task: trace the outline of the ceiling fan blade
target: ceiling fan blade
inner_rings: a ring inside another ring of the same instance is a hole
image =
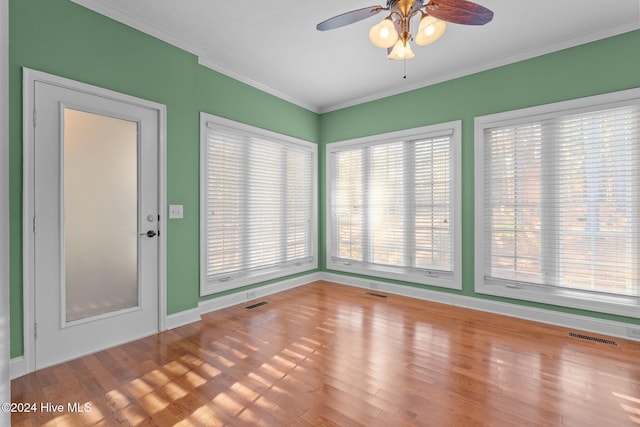
[[[317,25],[317,30],[324,31],[330,30],[354,23],[377,14],[386,9],[381,6],[373,6],[351,11],[328,19]]]
[[[493,19],[493,12],[490,10],[478,4],[464,0],[432,0],[427,4],[426,9],[427,13],[438,19],[452,23],[470,25],[483,25],[489,22]]]

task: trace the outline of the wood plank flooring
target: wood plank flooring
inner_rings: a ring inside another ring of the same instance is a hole
[[[269,302],[250,311],[240,305],[205,315],[202,321],[23,376],[12,382],[12,402],[62,404],[64,412],[13,413],[13,426],[442,426],[640,426],[640,343],[607,337],[618,344],[614,345],[569,337],[567,329],[392,295],[382,298],[367,294],[367,290],[323,282],[318,282],[257,300]],[[89,412],[69,412],[68,403],[88,404]]]

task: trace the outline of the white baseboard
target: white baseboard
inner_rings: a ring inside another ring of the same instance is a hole
[[[166,317],[165,325],[167,330],[173,329],[182,326],[201,320],[201,315],[210,312],[225,308],[251,300],[307,284],[322,279],[321,273],[316,272],[294,278],[255,288],[246,291],[242,291],[200,302],[197,308],[187,310],[172,314]]]
[[[403,296],[509,316],[522,319],[616,337],[640,342],[640,326],[608,320],[507,303],[404,285],[399,285],[377,280],[348,276],[330,272],[315,272],[313,273],[252,289],[248,291],[242,291],[200,302],[198,307],[173,314],[166,317],[166,328],[172,329],[201,320],[201,315],[259,298],[321,280],[367,289],[380,291]],[[26,374],[26,365],[24,357],[20,356],[10,360],[10,376],[13,380]]]
[[[313,273],[282,281],[256,288],[223,296],[218,298],[214,298],[206,301],[200,302],[198,306],[200,314],[203,314],[225,308],[276,293],[304,285],[315,281],[322,280],[323,273],[318,272]]]
[[[27,373],[25,360],[23,356],[21,356],[10,359],[10,367],[9,365],[10,372],[10,376],[11,380],[21,377]]]
[[[197,308],[186,310],[177,313],[166,316],[165,325],[166,329],[169,330],[195,322],[201,320],[200,310]]]
[[[493,313],[548,324],[637,341],[640,341],[640,325],[635,325],[614,321],[596,318],[513,304],[426,289],[403,285],[399,285],[376,280],[347,276],[335,273],[324,272],[321,279],[341,284],[373,290],[378,290],[399,295]]]
[[[640,341],[640,326],[609,320],[601,319],[508,303],[409,286],[394,284],[378,280],[348,276],[330,272],[317,272],[295,278],[205,301],[199,303],[198,308],[174,314],[175,319],[167,319],[167,325],[169,329],[199,320],[202,314],[218,310],[310,283],[319,280],[324,280],[351,286],[374,290],[379,290],[390,293],[429,301],[472,309],[548,324],[637,341]]]

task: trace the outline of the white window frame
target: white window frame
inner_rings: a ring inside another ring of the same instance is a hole
[[[200,117],[200,295],[204,296],[222,292],[314,270],[318,268],[318,261],[317,202],[318,198],[317,159],[317,144],[249,125],[201,112]],[[283,267],[276,267],[255,272],[227,280],[209,279],[207,269],[207,181],[207,126],[219,126],[246,135],[252,135],[261,139],[284,145],[299,145],[312,152],[312,179],[313,193],[311,197],[312,205],[312,219],[310,241],[312,261],[311,262]]]
[[[327,144],[326,153],[326,229],[326,257],[327,269],[349,273],[433,286],[458,290],[462,289],[462,244],[461,179],[461,120],[403,130],[331,143]],[[333,237],[334,233],[331,217],[331,190],[333,186],[332,178],[334,170],[331,160],[331,153],[338,151],[343,151],[347,148],[355,149],[362,147],[401,141],[409,141],[431,137],[446,132],[451,132],[453,163],[453,229],[453,273],[434,271],[424,272],[406,268],[400,273],[399,269],[355,263],[346,266],[343,262],[336,262],[332,258]]]
[[[501,280],[487,278],[485,268],[485,191],[484,138],[486,129],[507,126],[513,126],[561,116],[627,105],[631,102],[640,102],[640,88],[627,90],[527,108],[478,117],[475,118],[475,282],[474,288],[477,293],[514,299],[625,316],[640,318],[640,296],[616,296],[604,293],[598,302],[593,300],[593,293],[585,291]]]

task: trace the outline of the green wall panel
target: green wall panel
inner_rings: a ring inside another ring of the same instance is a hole
[[[167,105],[167,202],[173,204],[184,204],[184,220],[170,220],[167,224],[167,310],[169,314],[196,307],[199,301],[199,111],[206,112],[314,142],[318,141],[318,116],[314,113],[198,65],[197,58],[193,55],[66,0],[10,0],[10,193],[11,227],[10,281],[11,293],[11,356],[15,357],[23,354],[22,247],[22,207],[22,67],[28,67]]]
[[[168,221],[167,292],[169,314],[195,308],[199,301],[218,296],[199,297],[199,111],[205,112],[321,144],[319,154],[319,224],[320,270],[325,269],[325,143],[459,119],[463,122],[463,294],[480,298],[491,298],[473,293],[473,205],[473,120],[476,116],[640,86],[640,30],[379,100],[319,115],[263,92],[199,65],[196,56],[65,0],[10,0],[10,197],[11,233],[10,252],[11,356],[15,357],[23,354],[22,240],[22,67],[27,67],[158,102],[167,106],[167,202],[185,206],[185,219]],[[639,320],[514,301],[510,302],[635,323]]]
[[[474,293],[474,118],[478,116],[632,88],[640,86],[640,31],[634,31],[614,37],[486,71],[386,98],[323,114],[320,118],[320,148],[323,159],[327,143],[459,119],[463,120],[462,139],[462,165],[463,289],[460,293],[468,296],[509,302],[624,322],[640,324],[640,320],[610,315],[479,295]],[[320,244],[323,252],[326,248],[324,239]],[[446,292],[458,292],[434,288],[429,288]]]

